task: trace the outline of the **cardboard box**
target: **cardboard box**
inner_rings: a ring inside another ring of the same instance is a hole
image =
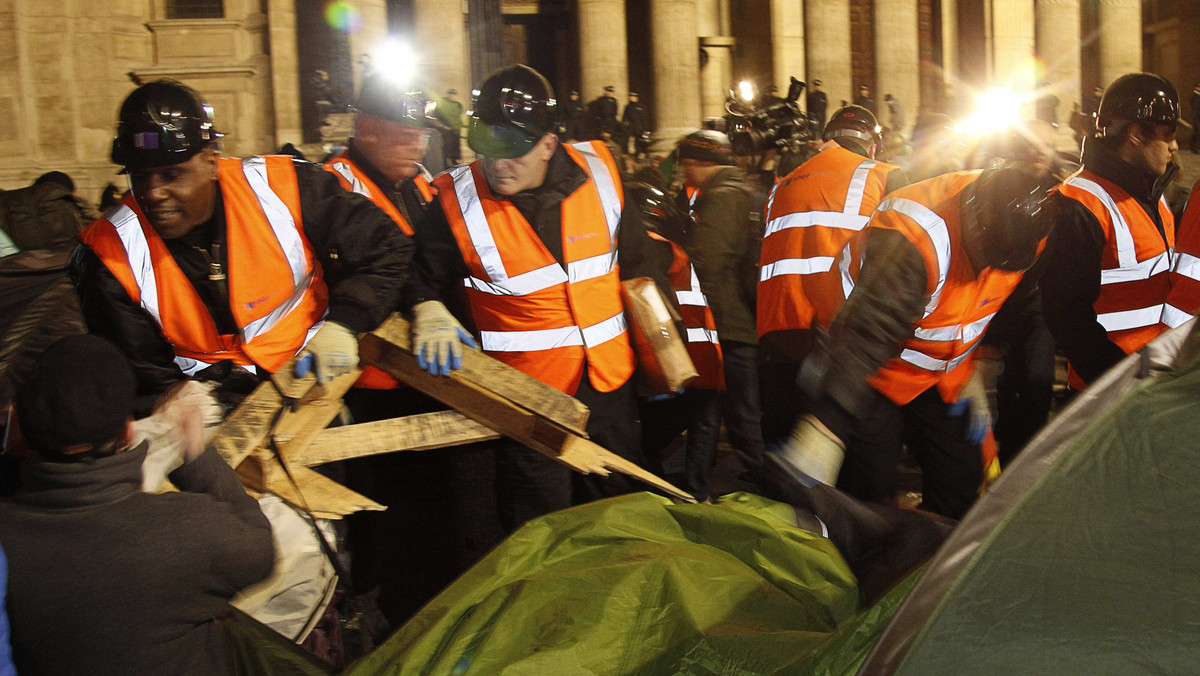
[[[650,278],[642,277],[622,281],[622,292],[632,345],[638,362],[638,370],[645,385],[655,393],[664,394],[673,393],[686,386],[699,376],[676,326],[680,319],[674,308]]]

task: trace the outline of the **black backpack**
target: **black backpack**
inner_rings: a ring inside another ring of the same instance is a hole
[[[85,225],[73,194],[62,186],[50,182],[9,191],[0,191],[0,228],[21,251],[38,250],[71,250],[77,242],[76,235]]]

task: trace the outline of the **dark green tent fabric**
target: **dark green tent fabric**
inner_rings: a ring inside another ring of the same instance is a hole
[[[727,496],[717,505],[674,505],[661,497],[640,493],[573,508],[530,522],[459,579],[374,652],[344,672],[356,676],[392,674],[776,674],[819,645],[857,610],[860,595],[853,575],[829,540],[797,528],[794,508],[745,493]]]
[[[334,668],[268,627],[236,609],[232,614],[216,621],[228,632],[234,661],[234,673],[238,676],[326,676],[334,673]]]
[[[1200,671],[1200,409],[1200,368],[1195,360],[1179,371],[1137,380],[1148,369],[1132,356],[1122,383],[1114,373],[1107,408],[1082,420],[1071,420],[1071,409],[1062,416],[1080,430],[1053,448],[1024,450],[1010,480],[1033,477],[1024,485],[997,483],[996,505],[982,500],[943,548],[905,606],[926,606],[927,620],[901,609],[863,674],[1186,674]],[[987,515],[996,523],[973,540],[956,541]],[[921,595],[928,581],[942,577],[937,596]],[[912,635],[891,646],[886,640],[902,634]],[[1105,392],[1088,392],[1096,404]]]

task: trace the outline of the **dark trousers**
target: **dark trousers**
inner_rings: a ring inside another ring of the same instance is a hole
[[[506,440],[496,448],[496,473],[499,515],[505,530],[511,533],[527,521],[550,512],[595,500],[640,490],[640,484],[615,471],[608,477],[576,474],[566,466],[514,441]],[[644,464],[641,446],[641,432],[632,379],[612,392],[600,393],[585,376],[574,396],[590,408],[590,414],[586,430],[591,440],[606,449],[640,465]]]
[[[657,401],[645,401],[640,403],[643,447],[646,460],[646,468],[663,477],[664,450],[683,432],[687,431],[684,462],[684,471],[681,487],[702,501],[707,498],[719,440],[721,417],[718,391],[706,389],[688,389],[679,396]]]
[[[1055,373],[1055,344],[1049,331],[1038,317],[1030,322],[1018,341],[1007,345],[1003,372],[996,384],[997,414],[994,430],[1001,466],[1007,466],[1027,443],[1047,422],[1052,404]]]
[[[903,448],[907,446],[921,466],[923,479],[923,508],[953,519],[960,519],[975,500],[982,478],[980,447],[965,440],[967,416],[951,416],[936,387],[931,387],[904,406],[899,406],[878,393],[866,412],[857,419],[853,431],[842,437],[847,443],[846,455],[837,483],[838,488],[861,500],[882,502],[894,499],[897,491],[897,468]]]
[[[494,447],[485,443],[423,451],[398,452],[346,461],[346,485],[387,507],[384,512],[359,512],[347,518],[354,588],[358,594],[379,588],[379,607],[394,627],[400,625],[505,537],[494,510]],[[444,405],[412,389],[349,391],[345,400],[356,423],[445,409]]]
[[[724,340],[721,345],[723,355],[726,390],[720,397],[721,411],[729,438],[744,468],[754,482],[760,482],[763,457],[762,414],[758,374],[758,345]]]

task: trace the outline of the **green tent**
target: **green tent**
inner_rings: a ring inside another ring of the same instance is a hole
[[[1200,671],[1200,387],[1200,332],[1187,336],[1194,323],[1160,337],[1141,353],[1129,357],[1086,391],[1024,450],[1015,463],[974,507],[935,556],[875,645],[859,674],[1185,674]]]

